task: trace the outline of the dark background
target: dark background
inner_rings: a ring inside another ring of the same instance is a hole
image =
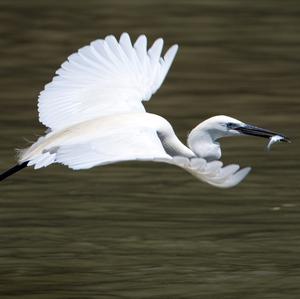
[[[38,171],[27,169],[1,184],[0,201],[0,297],[29,299],[112,298],[194,298],[219,299],[278,298],[291,299],[300,297],[300,211],[299,196],[300,30],[300,1],[174,0],[170,1],[106,0],[68,1],[44,0],[10,1],[0,0],[0,141],[0,166],[3,170],[15,163],[15,149],[29,145],[23,138],[34,140],[46,130],[39,124],[36,106],[38,94],[67,56],[92,40],[111,34],[119,35],[126,30],[134,39],[140,34],[146,34],[152,43],[157,37],[163,37],[167,46],[177,42],[180,46],[176,60],[162,88],[147,105],[147,110],[167,117],[182,140],[195,125],[211,115],[223,114],[286,134],[293,140],[292,144],[275,144],[270,154],[266,150],[266,141],[253,138],[233,138],[224,140],[224,161],[254,167],[249,177],[237,187],[229,190],[219,190],[200,182],[180,169],[169,165],[150,163],[125,163],[76,172],[57,164]]]

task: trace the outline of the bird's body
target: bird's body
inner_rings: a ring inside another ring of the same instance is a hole
[[[248,174],[250,168],[241,169],[235,164],[224,167],[219,160],[221,156],[221,148],[218,140],[223,137],[248,134],[270,138],[277,133],[251,126],[228,116],[215,116],[201,123],[189,133],[186,147],[177,137],[170,123],[161,116],[146,112],[141,101],[148,101],[153,93],[161,86],[177,52],[178,46],[174,45],[161,57],[163,39],[157,39],[148,51],[146,36],[140,36],[133,46],[129,37],[125,32],[118,41],[111,35],[102,40],[95,41],[70,56],[57,72],[52,82],[46,85],[39,98],[39,120],[48,127],[47,133],[28,148],[20,151],[18,165],[0,176],[2,179],[26,166],[32,166],[36,169],[55,163],[61,163],[73,169],[87,169],[95,166],[131,160],[143,160],[164,162],[180,166],[200,179],[214,186],[225,188],[235,186]],[[288,139],[281,135],[283,141]]]
[[[179,155],[186,156],[193,156],[193,152],[178,140],[171,126],[168,121],[158,115],[147,113],[125,113],[111,116],[105,116],[85,121],[57,131],[50,132],[26,150],[21,151],[20,162],[33,161],[40,159],[48,153],[55,155],[59,155],[62,148],[68,148],[70,152],[77,149],[77,147],[83,144],[92,144],[96,139],[99,144],[99,140],[103,140],[103,144],[99,147],[99,151],[102,155],[102,159],[97,160],[99,164],[108,163],[104,160],[110,156],[115,157],[115,150],[120,151],[119,156],[120,161],[123,160],[121,155],[123,151],[125,155],[125,160],[128,160],[128,154],[134,154],[133,160],[145,160],[150,157],[161,158],[171,158],[164,149],[163,145]],[[131,136],[135,138],[135,143],[128,143]],[[87,159],[90,153],[88,149],[84,153]],[[146,138],[142,139],[140,137],[148,137],[149,143],[146,142]],[[126,146],[131,147],[125,151]],[[173,140],[176,142],[170,142],[167,140]],[[91,146],[90,150],[96,149]],[[45,166],[40,162],[40,166]],[[89,168],[80,166],[80,168]],[[105,146],[107,150],[103,150]]]

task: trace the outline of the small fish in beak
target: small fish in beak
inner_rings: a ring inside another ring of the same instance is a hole
[[[286,142],[290,143],[291,141],[285,135],[278,133],[265,129],[260,128],[252,125],[246,124],[245,125],[236,127],[235,130],[236,130],[245,135],[250,135],[259,137],[268,138],[269,142],[266,149],[270,150],[272,145],[273,144],[281,141],[282,142]]]
[[[273,144],[281,141],[290,143],[290,140],[284,137],[285,136],[276,135],[271,137],[269,142],[267,146],[267,148],[270,152],[271,147]]]

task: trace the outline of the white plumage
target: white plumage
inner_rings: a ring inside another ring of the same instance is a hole
[[[162,83],[170,67],[178,49],[177,45],[172,46],[162,58],[161,53],[164,41],[158,38],[147,52],[147,38],[142,34],[132,46],[129,35],[124,32],[118,42],[114,36],[109,36],[102,40],[97,40],[82,48],[76,53],[69,56],[67,61],[61,65],[51,83],[47,84],[39,97],[39,118],[42,123],[54,131],[88,120],[102,116],[133,112],[146,112],[140,101],[148,101],[153,93],[155,93]]]
[[[27,162],[36,169],[55,163],[61,163],[73,169],[86,169],[99,165],[131,160],[146,160],[164,162],[182,167],[199,179],[217,187],[225,188],[235,186],[249,173],[250,168],[239,169],[238,165],[225,166],[218,160],[221,156],[220,144],[216,141],[222,137],[249,134],[249,126],[235,119],[225,116],[213,117],[199,124],[188,137],[189,148],[179,141],[168,121],[158,115],[147,113],[141,101],[148,101],[162,84],[177,52],[178,46],[174,44],[162,57],[163,40],[158,38],[147,51],[147,40],[144,35],[140,36],[132,46],[128,33],[123,33],[118,42],[113,35],[93,42],[88,46],[79,49],[77,53],[70,55],[57,71],[51,83],[47,84],[39,97],[39,120],[49,128],[48,133],[34,144],[20,153],[19,163]],[[268,131],[253,127],[257,136],[258,129],[266,135]]]

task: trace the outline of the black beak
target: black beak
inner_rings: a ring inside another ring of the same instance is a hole
[[[245,126],[240,126],[235,128],[235,130],[236,130],[243,134],[266,138],[270,138],[277,135],[282,137],[282,139],[281,141],[290,143],[291,142],[289,138],[288,138],[284,135],[280,133],[278,133],[264,129],[251,125],[243,125]]]

